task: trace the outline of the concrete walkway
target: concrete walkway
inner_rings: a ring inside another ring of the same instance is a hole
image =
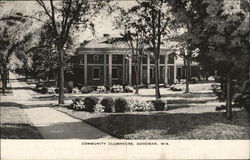
[[[32,91],[25,89],[27,85],[25,82],[21,82],[16,79],[15,75],[11,73],[10,76],[11,81],[11,85],[13,89],[13,96],[5,96],[1,97],[1,102],[8,102],[17,103],[25,106],[28,105],[33,104],[33,107],[24,107],[24,111],[28,116],[31,121],[38,129],[44,139],[113,139],[113,137],[90,125],[80,120],[71,117],[65,114],[48,107],[48,104],[43,106],[40,102],[36,108],[37,101],[32,101]]]

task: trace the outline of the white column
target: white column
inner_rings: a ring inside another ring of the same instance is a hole
[[[109,85],[111,88],[112,84],[112,55],[110,52],[109,57]]]
[[[130,55],[129,58],[129,84],[132,85],[132,55]]]
[[[176,83],[177,72],[176,65],[176,57],[174,57],[174,83]]]
[[[84,57],[84,85],[87,85],[87,55],[85,52]]]
[[[107,56],[108,55],[104,54],[104,86],[108,85],[107,84],[107,64],[106,66],[107,62]]]
[[[142,86],[143,82],[143,59],[144,58],[140,57],[141,58],[140,63],[140,83]]]
[[[122,65],[123,69],[122,67],[123,71],[122,74],[123,72],[122,76],[123,84],[127,83],[126,82],[125,77],[126,76],[125,73],[126,72],[125,69],[126,65],[125,67],[125,55],[123,55],[123,64],[122,62],[123,67]]]
[[[147,84],[150,84],[150,55],[147,55]]]
[[[168,84],[168,55],[166,52],[165,57],[165,61],[164,65],[165,67],[164,80],[165,86],[169,85]]]

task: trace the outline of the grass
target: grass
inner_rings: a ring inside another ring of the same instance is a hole
[[[249,115],[245,111],[238,109],[234,109],[233,113],[234,117],[232,121],[226,120],[223,112],[215,112],[215,107],[202,107],[196,106],[191,109],[188,107],[180,108],[175,112],[174,110],[170,111],[152,112],[139,112],[119,114],[115,113],[91,113],[80,111],[75,111],[68,109],[65,107],[59,107],[55,109],[62,112],[63,112],[73,117],[84,120],[86,122],[118,138],[127,139],[213,139],[217,140],[232,139],[249,139],[250,130],[249,123]],[[198,112],[192,112],[197,109],[199,108]]]
[[[32,124],[27,116],[21,108],[18,108],[21,106],[16,105],[18,106],[7,107],[10,105],[4,105],[6,106],[1,105],[0,107],[1,113],[0,111],[1,121],[1,125],[0,123],[1,131],[1,139],[40,139],[42,138],[39,132],[36,128],[32,126]]]

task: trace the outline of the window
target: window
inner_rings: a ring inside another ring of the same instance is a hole
[[[117,61],[117,55],[113,55],[112,58],[113,61]]]
[[[118,68],[112,68],[112,79],[118,79]]]
[[[92,70],[92,74],[93,80],[100,80],[100,68],[98,67],[94,67]]]
[[[182,68],[177,68],[177,77],[182,77]]]
[[[99,60],[99,56],[98,55],[94,55],[94,61],[98,61]]]

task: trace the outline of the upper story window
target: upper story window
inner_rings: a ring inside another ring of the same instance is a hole
[[[93,56],[94,61],[98,61],[99,60],[99,56],[98,55],[94,55],[94,58]]]
[[[117,55],[113,55],[112,58],[113,61],[117,61]]]

